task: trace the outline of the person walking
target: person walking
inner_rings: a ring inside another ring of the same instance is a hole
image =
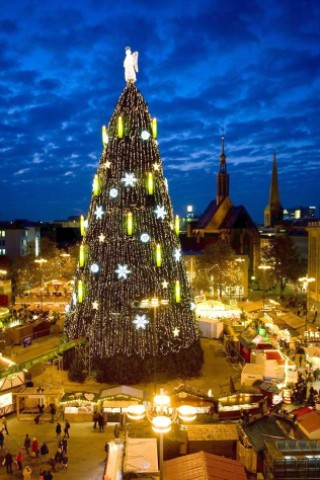
[[[29,455],[29,450],[31,446],[31,440],[28,434],[26,434],[24,442],[24,447],[26,451],[27,455]]]
[[[34,437],[32,441],[31,448],[31,456],[34,457],[38,457],[39,451],[39,445],[38,441],[36,437]]]
[[[57,421],[56,430],[56,434],[58,438],[59,440],[61,436],[61,434],[62,428],[60,423],[58,422]]]
[[[22,467],[23,455],[22,450],[19,450],[17,454],[16,459],[17,467],[19,471],[22,471]]]
[[[12,474],[13,473],[12,468],[13,458],[11,453],[9,449],[6,454],[4,459],[7,473],[10,474]]]
[[[65,438],[69,438],[70,437],[69,432],[70,426],[71,428],[70,424],[66,418],[65,422],[64,433]]]
[[[0,432],[0,451],[4,450],[3,449],[4,440],[4,436],[2,432],[2,429]]]
[[[63,457],[62,461],[63,465],[63,468],[66,469],[67,469],[68,465],[68,458],[66,454],[64,454]]]
[[[47,444],[44,442],[43,442],[40,448],[40,454],[43,459],[43,461],[46,461],[46,457],[49,452],[49,450]]]
[[[5,430],[7,435],[9,435],[8,429],[7,426],[7,422],[6,417],[3,416],[2,419],[2,430]]]
[[[66,438],[63,438],[61,442],[61,447],[62,451],[66,456],[68,447],[68,442]]]
[[[25,466],[23,470],[23,480],[30,480],[31,478],[32,470],[30,466]]]

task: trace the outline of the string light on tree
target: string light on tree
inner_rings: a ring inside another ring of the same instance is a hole
[[[109,139],[106,126],[104,124],[102,127],[102,140],[103,146],[106,146],[108,144],[109,140]]]
[[[128,269],[128,265],[126,265],[118,264],[117,267],[118,267],[115,271],[116,274],[118,279],[127,279],[129,274],[132,272]]]

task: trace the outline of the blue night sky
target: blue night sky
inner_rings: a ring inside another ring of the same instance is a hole
[[[148,103],[150,114],[158,118],[160,152],[175,212],[185,214],[187,204],[193,204],[199,214],[215,196],[221,144],[220,137],[224,129],[231,198],[235,205],[243,204],[256,222],[262,222],[264,208],[268,202],[274,146],[277,153],[281,201],[284,207],[319,205],[320,165],[319,115],[320,111],[320,2],[316,0],[200,0],[106,1],[94,0],[19,0],[7,3],[0,17],[0,180],[1,190],[0,221],[26,217],[32,220],[53,220],[88,212],[92,181],[102,151],[101,126],[108,123],[125,83],[123,72],[124,48],[127,44],[139,52],[139,73],[136,85]]]

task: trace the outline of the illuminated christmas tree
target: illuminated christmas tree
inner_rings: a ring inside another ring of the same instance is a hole
[[[174,217],[157,143],[157,121],[150,117],[147,104],[135,85],[129,70],[126,74],[127,83],[120,97],[108,126],[102,130],[103,150],[97,171],[94,177],[91,202],[87,218],[82,220],[82,243],[80,247],[79,262],[75,277],[75,288],[65,324],[65,331],[69,339],[84,337],[88,338],[93,365],[100,380],[116,383],[134,383],[152,378],[155,373],[172,377],[198,374],[202,364],[202,352],[187,280],[181,256],[179,240],[179,217]]]

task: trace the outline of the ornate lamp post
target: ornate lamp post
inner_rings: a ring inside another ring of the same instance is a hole
[[[182,421],[192,421],[196,419],[196,410],[193,406],[183,405],[175,409],[170,407],[171,401],[170,397],[164,394],[161,388],[160,394],[155,396],[153,403],[148,410],[144,405],[133,405],[128,407],[127,414],[128,418],[134,421],[141,420],[146,417],[151,424],[154,432],[159,434],[159,452],[160,480],[163,480],[163,435],[167,433],[171,430],[172,423],[179,417]]]

